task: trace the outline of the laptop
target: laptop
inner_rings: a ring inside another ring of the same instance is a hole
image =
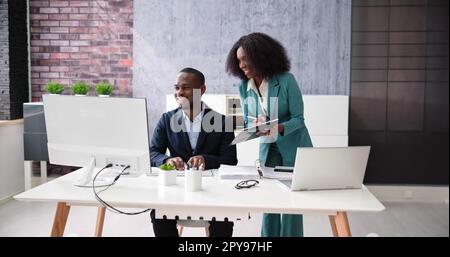
[[[370,150],[370,146],[350,146],[352,147],[298,148],[297,151],[292,180],[280,180],[281,183],[286,186],[292,191],[320,190],[343,189],[361,189],[366,169]]]

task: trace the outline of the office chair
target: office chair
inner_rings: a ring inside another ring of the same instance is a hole
[[[178,233],[181,238],[183,231],[183,229],[186,227],[196,227],[194,228],[204,227],[206,237],[209,237],[209,221],[201,220],[178,220],[177,225]]]

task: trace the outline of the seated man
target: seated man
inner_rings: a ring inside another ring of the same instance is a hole
[[[204,75],[198,70],[191,68],[184,68],[179,72],[174,88],[176,101],[181,107],[163,114],[154,131],[150,146],[152,166],[159,166],[164,163],[170,163],[180,170],[184,170],[185,164],[198,169],[217,169],[221,164],[232,165],[237,165],[236,146],[229,146],[234,138],[233,130],[225,131],[226,124],[224,116],[209,108],[205,103],[201,102],[201,96],[206,90]],[[152,210],[151,215],[155,236],[178,236],[178,232],[176,227],[177,221],[170,219],[155,219],[155,210]],[[233,222],[223,221],[210,221],[209,236],[232,236]],[[170,156],[165,155],[168,148],[170,152]]]

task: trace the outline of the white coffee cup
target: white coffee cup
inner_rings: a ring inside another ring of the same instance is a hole
[[[185,170],[185,190],[189,192],[193,192],[202,190],[202,171],[200,170]]]

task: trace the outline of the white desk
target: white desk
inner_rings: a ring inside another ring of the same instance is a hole
[[[101,195],[103,199],[116,207],[145,208],[155,208],[159,216],[165,214],[169,218],[177,215],[182,219],[191,216],[194,220],[201,216],[207,219],[214,217],[218,220],[228,217],[231,221],[240,218],[247,218],[249,213],[256,212],[302,214],[309,213],[317,213],[329,215],[334,236],[351,236],[346,212],[377,212],[386,209],[365,187],[360,190],[340,190],[297,192],[291,192],[277,181],[269,179],[262,179],[257,187],[238,190],[233,187],[240,180],[222,180],[217,177],[203,177],[203,190],[198,192],[184,192],[184,177],[177,177],[177,185],[166,187],[158,186],[158,177],[144,176],[137,178],[120,178],[117,183]],[[80,175],[81,169],[15,196],[16,200],[53,202],[57,203],[57,207],[51,236],[62,236],[71,205],[100,206],[93,194],[92,189],[75,187],[71,183]],[[97,220],[96,235],[101,235],[104,216],[104,208],[100,208]]]

